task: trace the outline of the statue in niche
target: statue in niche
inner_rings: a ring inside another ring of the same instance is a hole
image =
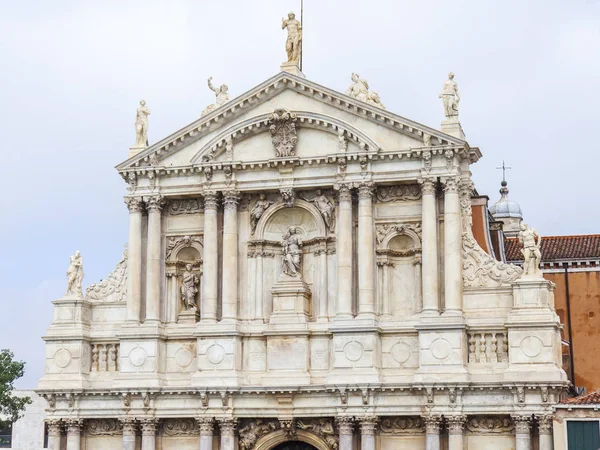
[[[282,19],[282,30],[287,28],[288,34],[286,42],[286,50],[288,58],[288,62],[298,63],[301,59],[302,43],[302,26],[300,22],[295,19],[295,14],[291,11],[288,15],[288,19]]]
[[[140,100],[140,106],[137,110],[136,115],[135,127],[136,131],[136,140],[135,147],[148,147],[148,122],[149,124],[148,116],[150,115],[150,111],[146,104],[145,100]]]
[[[226,103],[230,101],[230,96],[228,93],[228,87],[226,84],[222,84],[220,87],[216,88],[212,85],[212,77],[208,77],[208,85],[209,89],[215,93],[216,97],[216,104],[212,104],[205,108],[201,115],[201,117],[213,111]]]
[[[256,228],[258,222],[264,213],[274,202],[267,200],[265,194],[260,194],[259,199],[255,204],[252,209],[250,214],[251,218],[251,234],[254,235]]]
[[[356,99],[380,108],[385,109],[385,107],[381,101],[379,95],[375,92],[369,90],[369,85],[367,79],[361,79],[359,75],[353,72],[351,78],[353,82],[345,94]]]
[[[443,101],[445,115],[448,120],[458,120],[458,104],[460,100],[460,97],[457,84],[454,80],[454,75],[451,71],[448,76],[448,80],[444,81],[443,89],[439,96]]]
[[[83,269],[83,265],[82,256],[78,250],[74,255],[70,257],[70,262],[69,267],[67,271],[67,288],[65,296],[73,295],[79,297],[83,297],[82,286],[82,282],[84,275]]]
[[[195,300],[195,298],[198,292],[199,277],[192,272],[192,264],[187,263],[182,278],[181,295],[186,311],[197,307]]]
[[[301,277],[301,260],[302,250],[301,252],[302,241],[299,234],[299,228],[291,226],[283,237],[282,246],[283,250],[282,265],[283,273],[291,277]]]
[[[523,222],[520,226],[520,231],[518,235],[519,241],[523,246],[522,253],[524,257],[524,266],[523,264],[524,275],[535,275],[540,274],[539,268],[541,261],[541,252],[540,248],[541,244],[541,237],[536,230],[530,227]]]
[[[332,233],[335,229],[335,216],[334,207],[331,201],[324,195],[323,195],[321,190],[316,190],[316,196],[312,201],[321,214],[325,223]]]

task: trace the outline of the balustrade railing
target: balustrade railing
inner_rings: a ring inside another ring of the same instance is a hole
[[[508,363],[508,335],[506,331],[500,330],[496,331],[468,331],[469,355],[468,361],[470,365],[478,365],[489,364]]]
[[[119,350],[119,343],[91,343],[91,355],[92,357],[91,372],[118,372]]]

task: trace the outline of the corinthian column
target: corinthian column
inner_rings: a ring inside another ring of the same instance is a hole
[[[238,190],[232,190],[224,193],[224,213],[223,236],[223,259],[222,282],[222,320],[237,320],[238,274],[238,225],[237,210],[240,197]]]
[[[200,429],[200,450],[213,450],[213,418],[196,418]]]
[[[375,450],[375,429],[379,419],[375,416],[367,416],[360,419],[361,441],[361,450]]]
[[[358,207],[358,268],[359,290],[359,315],[363,317],[373,317],[375,312],[374,307],[374,295],[375,249],[373,219],[373,208],[372,199],[373,189],[372,184],[360,184],[358,191],[359,200]]]
[[[426,450],[440,450],[440,434],[441,416],[423,416],[422,419],[425,424],[426,432]]]
[[[61,431],[62,427],[60,419],[57,420],[49,420],[46,422],[48,427],[48,450],[61,450]]]
[[[458,177],[448,177],[442,179],[444,186],[444,269],[445,276],[444,278],[445,294],[445,312],[452,314],[458,314],[462,313],[462,270],[461,247],[462,236],[461,231],[461,213],[460,202],[458,192]]]
[[[348,185],[342,184],[337,186],[339,198],[337,234],[337,247],[336,251],[337,259],[337,294],[336,317],[344,319],[352,318],[352,273],[353,269],[352,252],[352,200],[350,190]]]
[[[156,450],[156,438],[157,424],[158,420],[154,418],[148,419],[141,419],[142,437],[142,441],[141,450]]]
[[[66,425],[67,441],[66,450],[81,450],[81,429],[83,425],[83,421],[80,419],[69,419],[66,421]]]
[[[339,450],[354,450],[353,441],[353,431],[354,425],[352,417],[337,417],[336,420],[339,432]],[[339,233],[339,227],[338,230]]]
[[[539,433],[539,450],[553,450],[553,415],[543,415],[538,417]]]
[[[463,450],[464,446],[463,441],[463,428],[466,421],[466,416],[448,416],[446,418],[448,425],[448,435],[449,450]]]
[[[156,322],[160,321],[160,297],[161,275],[161,211],[165,201],[161,196],[154,196],[145,198],[148,215],[148,230],[146,264],[146,321]]]
[[[217,193],[213,191],[208,191],[204,193],[204,231],[203,264],[202,301],[201,302],[201,321],[215,322],[217,318],[217,301],[218,279],[218,239],[217,216]]]
[[[439,308],[438,242],[437,229],[437,211],[436,188],[435,179],[431,178],[424,178],[418,180],[421,185],[422,191],[422,279],[423,313],[439,313]]]
[[[226,419],[219,419],[220,434],[221,436],[220,442],[220,446],[219,450],[235,450],[235,431],[237,423],[235,419],[224,418]]]
[[[130,197],[125,199],[129,212],[129,234],[128,239],[127,272],[127,321],[133,323],[140,323],[141,297],[142,256],[142,215],[143,203],[140,198]]]
[[[122,442],[123,446],[123,450],[136,450],[136,438],[137,424],[134,418],[127,417],[120,419],[123,426]]]
[[[515,426],[516,450],[531,450],[531,436],[530,432],[531,418],[530,416],[522,415],[514,415],[511,416]]]

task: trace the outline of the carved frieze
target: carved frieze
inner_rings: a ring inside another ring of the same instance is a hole
[[[420,185],[414,184],[408,185],[384,186],[378,187],[376,191],[376,199],[381,202],[404,201],[411,201],[418,200],[422,197]]]
[[[273,419],[246,419],[241,422],[239,429],[239,446],[241,450],[248,450],[252,449],[257,441],[262,437],[280,428],[279,420]]]
[[[297,119],[296,115],[284,109],[277,109],[270,115],[268,120],[270,133],[272,137],[272,142],[275,148],[277,158],[278,157],[286,157],[295,156],[295,150],[298,138],[297,135],[297,127],[296,125]]]
[[[382,433],[395,435],[408,434],[415,434],[424,433],[425,429],[423,421],[420,417],[404,416],[392,417],[381,418],[379,426]]]
[[[299,429],[313,433],[323,439],[331,450],[336,450],[339,446],[339,438],[334,425],[333,419],[327,418],[319,418],[315,419],[298,419],[296,426]]]
[[[164,419],[161,424],[161,429],[163,434],[167,436],[195,436],[199,435],[199,428],[197,423],[195,419],[189,418],[179,418],[175,419]]]
[[[107,278],[97,283],[90,285],[86,290],[85,298],[94,301],[103,301],[124,302],[127,290],[127,248],[125,248],[121,259]]]
[[[168,205],[168,213],[171,215],[196,214],[201,212],[203,207],[201,200],[197,198],[191,199],[175,199],[170,201]]]
[[[485,434],[494,434],[511,433],[514,429],[514,424],[508,416],[470,416],[466,424],[466,428],[470,433]]]
[[[85,429],[88,435],[97,436],[111,436],[118,435],[122,434],[123,427],[120,421],[116,419],[90,419],[85,422]]]

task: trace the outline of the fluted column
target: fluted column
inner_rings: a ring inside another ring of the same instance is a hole
[[[353,431],[354,425],[352,417],[337,417],[336,420],[339,432],[339,450],[354,450],[353,439]],[[339,233],[339,227],[338,230]]]
[[[222,282],[222,320],[237,320],[238,280],[238,219],[237,214],[239,199],[240,201],[239,191],[235,190],[224,192],[223,244],[223,259]]]
[[[375,236],[373,224],[373,205],[372,200],[373,188],[372,184],[360,184],[358,191],[358,270],[359,292],[359,314],[363,317],[374,316],[375,312],[374,305],[374,285],[375,263]]]
[[[423,416],[422,418],[425,425],[426,433],[426,450],[440,450],[440,436],[441,416]]]
[[[60,420],[47,420],[48,432],[48,450],[61,450],[61,443],[62,425]]]
[[[531,423],[531,417],[526,415],[512,415],[512,419],[515,425],[515,430],[516,450],[531,450],[531,435],[530,431]]]
[[[464,425],[466,421],[466,416],[459,415],[461,416],[451,416],[445,417],[448,425],[448,436],[449,450],[463,450],[464,446],[463,441],[463,431]]]
[[[80,419],[67,419],[66,422],[66,431],[67,437],[66,450],[81,450],[81,430],[84,422]]]
[[[327,241],[325,240],[319,243],[319,247],[315,252],[315,257],[318,257],[319,263],[319,302],[317,316],[318,320],[327,321],[329,316],[328,307],[328,281],[327,258]]]
[[[141,450],[156,450],[156,436],[158,420],[154,418],[148,419],[141,419],[142,441]]]
[[[160,300],[161,278],[161,212],[165,202],[161,196],[153,196],[145,198],[148,214],[148,230],[146,260],[146,321],[155,322],[160,321]]]
[[[140,323],[141,297],[142,263],[142,217],[143,203],[141,198],[130,197],[125,199],[129,212],[129,229],[128,244],[127,267],[127,321],[133,323]]]
[[[235,431],[237,423],[235,419],[219,419],[220,437],[220,446],[219,450],[235,450]]]
[[[352,255],[352,199],[350,189],[348,185],[342,184],[337,186],[339,198],[337,233],[337,247],[336,251],[337,261],[337,294],[336,317],[344,319],[352,318],[352,290],[353,286],[352,279],[353,272]]]
[[[361,442],[361,450],[375,450],[375,429],[379,419],[375,416],[368,416],[360,418]]]
[[[439,313],[439,278],[437,216],[436,183],[434,178],[425,178],[418,180],[421,185],[422,193],[422,284],[423,312],[428,313]]]
[[[553,415],[542,415],[538,416],[539,434],[539,450],[553,450]]]
[[[462,235],[461,232],[461,213],[460,202],[458,192],[458,177],[449,177],[441,179],[444,185],[444,263],[445,313],[458,314],[462,313],[462,271],[461,248]]]
[[[200,429],[200,450],[213,450],[213,418],[196,418]]]
[[[122,442],[123,446],[123,450],[136,450],[136,439],[137,423],[135,419],[127,417],[120,419],[123,426]]]
[[[217,318],[218,275],[218,237],[217,214],[217,193],[213,191],[206,191],[204,194],[204,231],[203,264],[202,300],[201,309],[201,321],[215,322]]]

